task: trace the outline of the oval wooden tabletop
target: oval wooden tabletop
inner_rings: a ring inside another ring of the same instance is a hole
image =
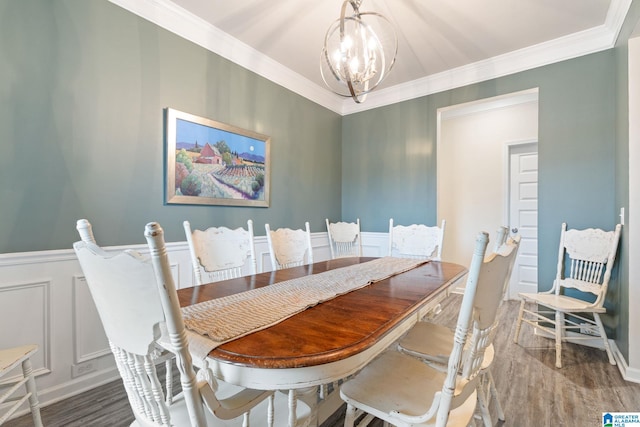
[[[345,359],[370,347],[401,321],[414,314],[447,289],[449,285],[463,276],[467,270],[458,264],[431,261],[419,267],[337,297],[310,308],[266,329],[258,331],[219,346],[210,353],[210,357],[225,362],[260,368],[294,368],[318,365]],[[179,290],[180,306],[185,306],[299,277],[372,260],[376,258],[354,257],[321,262],[310,265],[223,281]]]

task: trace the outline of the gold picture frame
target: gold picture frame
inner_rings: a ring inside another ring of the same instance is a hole
[[[166,159],[165,178],[165,203],[170,204],[184,204],[265,207],[269,207],[270,173],[270,137],[230,125],[169,108],[165,109],[165,155]]]

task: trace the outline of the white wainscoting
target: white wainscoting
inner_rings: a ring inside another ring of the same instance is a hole
[[[34,370],[37,375],[51,373],[51,335],[50,296],[51,280],[32,277],[27,280],[23,280],[0,284],[0,336],[1,348],[12,347],[28,342],[35,342],[39,343],[41,351],[32,358]],[[11,378],[17,378],[17,374]]]
[[[74,357],[72,362],[76,365],[110,354],[109,344],[105,334],[102,331],[101,321],[97,312],[85,279],[83,276],[73,276],[73,302],[72,300]]]
[[[0,254],[0,349],[31,343],[39,345],[39,351],[32,360],[37,377],[37,385],[40,402],[44,406],[77,394],[118,378],[118,374],[101,323],[74,252],[70,250],[62,250],[20,253]],[[177,288],[191,287],[194,282],[187,241],[166,244]],[[387,233],[363,233],[363,256],[386,256],[388,245]],[[258,271],[271,271],[266,236],[256,236],[256,251]],[[314,262],[330,259],[330,252],[326,233],[313,233]],[[144,254],[148,253],[145,245],[106,247],[111,252],[134,248]],[[26,407],[14,416],[18,416],[27,412]]]

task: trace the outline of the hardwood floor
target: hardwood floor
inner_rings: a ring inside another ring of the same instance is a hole
[[[553,342],[533,335],[533,328],[523,325],[519,345],[514,344],[512,340],[519,303],[514,301],[507,301],[501,308],[500,317],[501,327],[495,339],[497,357],[492,370],[506,417],[505,423],[498,422],[494,408],[491,409],[496,426],[531,427],[561,426],[572,427],[602,426],[602,412],[640,412],[640,384],[630,383],[623,380],[616,366],[609,365],[605,351],[569,344],[563,346],[563,369],[555,369],[555,354]],[[116,381],[83,394],[43,408],[42,415],[45,426],[101,427],[128,426],[133,418],[128,402],[120,381]],[[433,321],[454,327],[461,297],[453,294],[445,303],[442,313]],[[337,427],[343,424],[343,409],[325,422],[322,427]],[[29,414],[4,424],[9,427],[32,426],[31,420]],[[377,420],[371,426],[377,427],[383,424]]]

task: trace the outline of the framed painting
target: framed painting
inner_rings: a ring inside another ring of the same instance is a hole
[[[165,172],[165,198],[167,204],[187,204],[263,207],[269,207],[270,159],[270,137],[223,123],[167,108],[165,112],[166,121],[165,126],[166,167]]]

